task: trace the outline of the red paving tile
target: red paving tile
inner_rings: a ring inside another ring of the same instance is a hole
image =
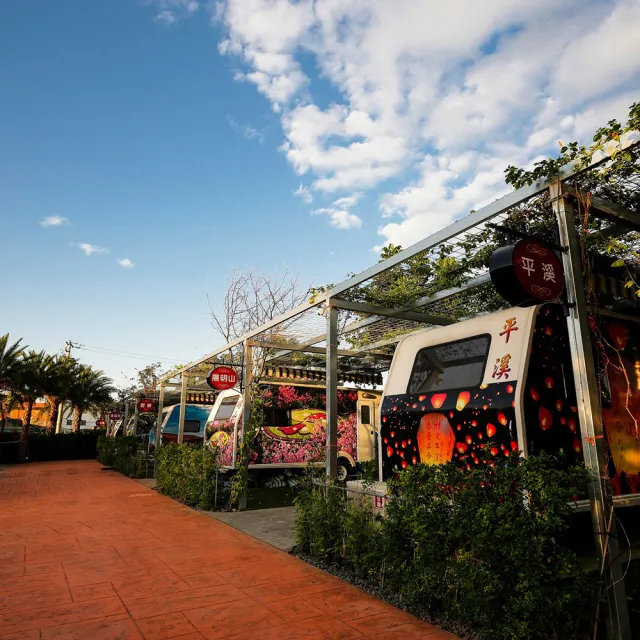
[[[390,640],[403,639],[456,640],[453,636],[392,607],[343,582],[215,520],[202,515],[114,472],[104,472],[96,461],[72,461],[14,466],[0,475],[0,640],[212,640],[216,639],[257,640]]]

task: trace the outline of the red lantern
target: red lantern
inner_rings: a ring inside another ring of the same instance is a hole
[[[553,420],[552,415],[544,406],[540,406],[538,414],[539,414],[539,423],[542,430],[548,430],[552,426]]]
[[[496,434],[497,430],[496,427],[490,423],[488,423],[486,429],[487,435],[490,439],[492,437]]]
[[[420,459],[423,463],[430,464],[441,464],[450,461],[452,458],[455,440],[455,436],[448,420],[445,415],[438,413],[424,415],[421,420],[417,435]]]
[[[504,413],[500,412],[499,414],[498,412],[498,421],[504,426],[506,426],[508,422],[507,418]]]
[[[434,408],[439,409],[444,403],[446,399],[447,395],[446,393],[443,393],[439,394],[434,394],[431,398],[431,403]]]
[[[470,400],[471,394],[467,391],[462,391],[459,395],[456,402],[456,408],[459,412],[463,410]]]
[[[457,443],[456,444],[456,448],[457,450],[460,454],[464,454],[467,450],[467,444],[459,442]]]

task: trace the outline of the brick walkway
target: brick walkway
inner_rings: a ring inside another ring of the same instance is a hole
[[[107,640],[180,638],[184,640],[227,638],[254,640],[348,640],[352,638],[455,640],[454,636],[418,620],[333,577],[217,521],[189,509],[115,472],[102,471],[97,461],[37,463],[12,467],[0,475],[0,640]]]

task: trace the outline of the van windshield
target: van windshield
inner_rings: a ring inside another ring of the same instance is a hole
[[[226,420],[232,417],[233,413],[238,401],[240,396],[236,395],[223,399],[215,415],[214,420]]]
[[[482,379],[490,343],[490,335],[485,335],[424,348],[417,353],[407,390],[408,394],[424,393],[436,390],[440,391],[478,386]]]

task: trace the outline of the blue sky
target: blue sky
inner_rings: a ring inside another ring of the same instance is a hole
[[[460,0],[450,3],[397,0],[390,14],[389,3],[372,0],[368,9],[354,1],[227,0],[216,6],[194,0],[111,0],[104,2],[34,0],[1,4],[0,19],[0,217],[3,239],[0,262],[3,279],[0,331],[23,337],[30,346],[58,351],[66,340],[187,362],[220,343],[208,322],[206,293],[219,301],[233,267],[253,266],[267,272],[286,267],[299,270],[302,283],[336,282],[376,260],[373,248],[390,241],[407,245],[503,193],[502,171],[508,163],[523,164],[554,149],[558,138],[583,138],[609,117],[622,117],[639,92],[640,51],[636,52],[640,15],[638,0],[566,2],[561,10],[551,1]],[[76,355],[104,369],[119,382],[146,361],[84,351]],[[612,33],[629,45],[623,56],[603,46]],[[64,224],[42,226],[46,217],[65,218]],[[442,33],[455,26],[456,40]]]

